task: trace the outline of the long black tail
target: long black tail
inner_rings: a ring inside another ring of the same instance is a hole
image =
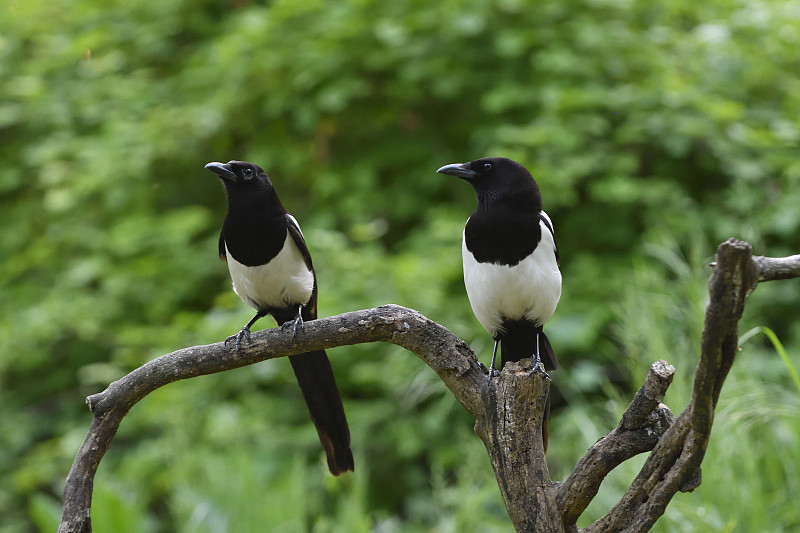
[[[523,359],[533,357],[537,348],[537,335],[539,355],[545,370],[550,371],[557,369],[557,360],[551,344],[542,330],[542,326],[537,326],[528,320],[519,320],[517,321],[507,321],[503,323],[504,333],[500,336],[501,346],[501,368],[509,361],[519,361]],[[549,435],[548,421],[550,409],[550,397],[548,393],[543,418],[542,427],[543,447],[545,452],[547,451]]]
[[[328,466],[331,473],[337,475],[354,470],[354,462],[350,444],[350,433],[340,394],[334,376],[331,365],[325,351],[321,350],[294,355],[289,358],[320,440],[326,452]],[[317,319],[316,296],[316,286],[308,305],[302,307],[302,319],[306,322]],[[296,317],[296,310],[286,309],[274,309],[270,312],[279,324],[293,322]]]
[[[503,327],[504,332],[500,335],[501,345],[501,368],[509,361],[519,361],[523,359],[532,357],[535,353],[537,348],[537,335],[539,353],[542,363],[547,371],[557,370],[557,362],[555,354],[549,340],[542,330],[542,326],[537,326],[526,320],[504,321]]]
[[[308,407],[311,418],[317,430],[321,442],[326,451],[328,466],[332,474],[337,475],[354,470],[354,462],[350,444],[350,434],[341,398],[330,363],[324,351],[313,351],[289,357],[295,374]]]

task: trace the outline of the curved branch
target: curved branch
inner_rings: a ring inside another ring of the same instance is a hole
[[[130,408],[152,391],[175,381],[224,371],[256,363],[265,360],[315,350],[368,342],[387,341],[403,347],[416,354],[435,371],[454,395],[474,416],[482,410],[481,392],[487,387],[487,371],[477,360],[469,346],[443,327],[413,310],[394,305],[387,305],[376,308],[352,312],[307,322],[293,341],[290,329],[274,328],[254,333],[253,342],[236,353],[234,349],[219,343],[182,349],[152,360],[111,384],[103,392],[87,397],[87,403],[94,416],[86,438],[74,461],[65,483],[63,512],[59,532],[91,532],[90,512],[94,475],[122,420]]]

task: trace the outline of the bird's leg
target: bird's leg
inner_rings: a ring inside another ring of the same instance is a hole
[[[223,344],[227,346],[228,342],[235,339],[235,350],[238,355],[242,338],[246,339],[249,344],[250,342],[250,327],[260,318],[264,316],[266,312],[259,311],[237,334],[227,337]]]
[[[495,373],[500,374],[495,369],[496,354],[499,342],[499,338],[494,340],[494,345],[492,357],[489,370],[489,376],[488,380],[491,381],[491,378],[495,376]]]
[[[532,364],[524,369],[533,373],[540,373],[549,379],[550,377],[543,365],[540,358],[539,349],[539,334],[537,331],[536,338],[536,348],[535,353],[532,357]]]

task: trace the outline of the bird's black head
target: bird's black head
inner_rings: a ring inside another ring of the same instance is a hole
[[[227,163],[213,162],[206,164],[205,168],[216,174],[221,180],[225,187],[230,204],[251,203],[262,203],[275,194],[271,181],[265,171],[257,165],[248,162],[232,160]]]
[[[270,181],[265,171],[257,165],[248,162],[232,160],[227,163],[211,162],[204,167],[219,176],[225,184],[234,183],[245,186],[257,186],[257,184]]]
[[[501,202],[505,204],[525,204],[530,209],[541,210],[541,196],[537,185],[530,173],[523,165],[507,158],[499,157],[486,157],[469,162],[446,165],[439,168],[436,172],[462,178],[471,183],[477,194],[479,209]]]

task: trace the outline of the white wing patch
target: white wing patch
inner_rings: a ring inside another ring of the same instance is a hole
[[[548,214],[544,211],[540,211],[540,215],[544,218],[545,218],[550,228],[553,228],[553,225],[551,220]],[[550,231],[548,227],[547,229],[549,231]]]
[[[272,307],[284,308],[308,303],[312,294],[314,282],[313,272],[308,268],[302,255],[288,231],[286,239],[280,252],[267,264],[253,267],[244,265],[235,260],[226,247],[227,261],[235,293],[247,304],[257,309]]]
[[[289,220],[292,225],[297,229],[300,234],[304,238],[303,234],[298,222],[297,221],[291,214],[287,213],[286,216]]]
[[[467,247],[462,233],[462,252],[465,286],[474,313],[485,329],[494,337],[500,332],[503,319],[517,319],[526,318],[539,325],[547,321],[554,313],[561,294],[561,275],[555,257],[555,243],[552,234],[543,221],[540,221],[541,233],[541,240],[532,254],[513,267],[503,265],[477,262]]]

